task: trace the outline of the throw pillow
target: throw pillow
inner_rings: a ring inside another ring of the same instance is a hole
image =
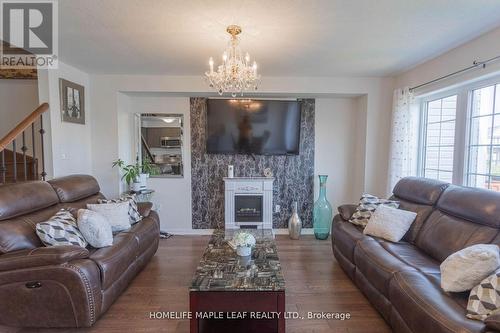
[[[113,233],[123,231],[129,229],[131,225],[128,213],[129,209],[129,202],[121,202],[119,203],[114,203],[92,204],[87,204],[87,209],[99,213],[105,217],[111,226]]]
[[[388,206],[380,205],[372,215],[363,231],[364,234],[379,237],[394,242],[399,242],[407,232],[417,216],[417,214],[413,212],[390,207]]]
[[[475,286],[472,290],[470,294],[467,306],[467,317],[476,320],[483,320],[493,313],[500,309],[500,270],[497,270],[495,273],[482,280],[479,285]]]
[[[76,221],[73,215],[68,210],[62,209],[58,212],[47,221],[41,222],[36,225],[36,233],[44,245],[49,246],[76,245],[86,248],[87,244],[86,240],[78,229]]]
[[[96,248],[100,248],[110,246],[113,244],[113,238],[112,229],[110,224],[106,218],[102,215],[96,212],[90,210],[84,209],[79,209],[77,221],[78,227],[85,239],[92,247]]]
[[[442,262],[440,266],[441,276],[441,286],[444,291],[451,292],[461,292],[470,290],[481,282],[485,278],[491,274],[500,267],[500,262],[499,247],[494,244],[477,244],[463,249],[452,254]]]
[[[135,194],[127,194],[118,199],[100,199],[99,198],[98,203],[112,203],[129,202],[129,212],[128,212],[131,224],[134,224],[138,222],[143,218],[139,212],[137,203],[136,196]]]
[[[378,197],[368,194],[363,194],[361,198],[358,206],[348,222],[350,222],[363,228],[366,226],[373,212],[381,205],[397,208],[399,207],[399,202],[385,199],[379,199]]]

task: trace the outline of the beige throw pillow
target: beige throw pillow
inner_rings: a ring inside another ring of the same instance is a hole
[[[364,234],[379,237],[394,242],[399,242],[407,232],[417,216],[417,214],[413,212],[390,207],[384,205],[380,205],[371,216],[363,232]]]
[[[94,204],[87,204],[87,208],[92,211],[99,213],[105,217],[111,226],[113,233],[123,231],[129,229],[131,226],[128,211],[129,213],[129,202],[128,201],[124,202],[116,203]]]
[[[500,266],[499,246],[492,244],[477,244],[463,249],[452,254],[442,262],[440,266],[441,276],[441,286],[444,291],[451,292],[461,292],[470,290],[480,283],[483,279],[487,277],[497,270]]]

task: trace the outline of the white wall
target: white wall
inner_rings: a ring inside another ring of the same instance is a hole
[[[328,175],[327,188],[327,196],[334,209],[342,204],[357,202],[363,191],[364,167],[364,150],[366,135],[366,129],[363,125],[366,117],[366,109],[359,109],[360,100],[364,97],[357,98],[317,98],[315,105],[315,200],[317,199],[319,182],[317,175],[322,174]]]
[[[176,233],[185,233],[192,229],[191,218],[191,155],[190,148],[191,144],[190,123],[190,105],[188,97],[176,97],[161,95],[150,95],[146,93],[133,95],[119,94],[118,129],[118,146],[119,156],[127,162],[134,162],[136,146],[134,135],[135,127],[134,117],[136,113],[172,113],[184,115],[183,148],[184,178],[149,178],[148,187],[155,190],[153,201],[160,216],[161,230]]]
[[[491,58],[500,55],[500,27],[489,32],[442,55],[415,67],[397,76],[395,82],[395,87],[414,86],[472,65],[474,60],[483,61]],[[496,61],[485,68],[473,70],[466,73],[417,90],[416,94],[424,94],[429,92],[439,90],[457,84],[479,79],[485,76],[497,75],[500,71],[500,61]]]
[[[78,173],[92,174],[92,145],[91,136],[92,108],[90,94],[90,80],[88,74],[66,64],[59,62],[59,68],[51,70],[39,70],[39,93],[40,103],[45,102],[49,102],[50,110],[48,117],[49,126],[44,126],[47,130],[46,139],[46,168],[49,178]],[[59,84],[60,77],[73,82],[85,87],[85,113],[86,121],[85,125],[66,122],[62,122],[61,118]],[[106,142],[101,142],[100,145],[106,145]]]
[[[37,80],[26,80],[4,79],[0,79],[0,132],[0,137],[3,137],[28,115],[32,112],[39,106],[38,93],[38,84]]]

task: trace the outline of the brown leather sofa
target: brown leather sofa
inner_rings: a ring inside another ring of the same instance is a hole
[[[462,187],[424,178],[408,177],[398,182],[393,191],[393,198],[400,201],[400,208],[416,212],[417,218],[401,242],[395,243],[364,235],[361,229],[347,221],[355,209],[357,205],[344,205],[339,207],[339,214],[334,217],[332,236],[332,246],[335,257],[343,269],[390,325],[395,332],[469,332],[500,331],[500,315],[490,316],[484,323],[466,318],[466,309],[469,293],[446,293],[440,287],[440,263],[451,254],[470,245],[482,243],[491,243],[500,245],[500,193],[487,190]]]
[[[44,247],[35,233],[36,224],[49,218],[62,208],[83,209],[87,203],[96,203],[99,198],[103,198],[98,183],[93,177],[84,175],[74,175],[45,182],[39,181],[0,186],[0,324],[9,326],[26,327],[91,327],[102,314],[104,314],[137,274],[143,269],[157,250],[159,241],[159,218],[155,211],[151,211],[151,203],[139,204],[139,210],[145,218],[127,231],[117,234],[111,247],[96,249],[73,246]]]

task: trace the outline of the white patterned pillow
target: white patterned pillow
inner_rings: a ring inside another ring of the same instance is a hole
[[[131,227],[129,215],[129,202],[121,202],[119,203],[113,203],[91,204],[87,204],[87,209],[99,213],[105,217],[108,221],[111,226],[113,233],[115,233],[129,229]]]
[[[399,208],[399,202],[391,200],[383,199],[379,199],[378,197],[368,194],[363,194],[357,207],[355,211],[351,217],[349,221],[350,222],[363,228],[365,228],[372,214],[376,209],[380,205],[382,205],[394,208]]]
[[[99,198],[98,203],[102,204],[103,203],[112,203],[129,202],[129,210],[128,212],[131,224],[134,224],[138,222],[143,218],[140,214],[138,210],[137,200],[136,199],[136,195],[134,194],[127,194],[125,195],[124,195],[118,199],[100,199]]]
[[[101,248],[113,245],[113,239],[112,228],[110,224],[106,218],[102,215],[96,212],[90,210],[84,209],[79,209],[77,215],[78,213],[78,220],[77,218],[78,227],[85,239],[92,247],[97,248]]]
[[[363,231],[364,235],[370,235],[382,238],[394,242],[399,242],[409,229],[415,219],[417,214],[414,212],[394,208],[384,205],[380,205],[375,211]]]
[[[495,244],[476,244],[457,251],[446,258],[440,265],[441,281],[441,288],[447,292],[464,292],[472,289],[485,278],[497,270],[500,266],[500,248]]]
[[[500,270],[497,271],[480,282],[480,284],[474,287],[471,291],[467,306],[467,318],[478,320],[483,320],[485,319],[494,312],[497,312],[500,308]]]
[[[79,230],[74,216],[67,210],[62,209],[58,212],[47,221],[36,224],[36,233],[44,245],[49,246],[76,245],[86,248],[87,242]]]

